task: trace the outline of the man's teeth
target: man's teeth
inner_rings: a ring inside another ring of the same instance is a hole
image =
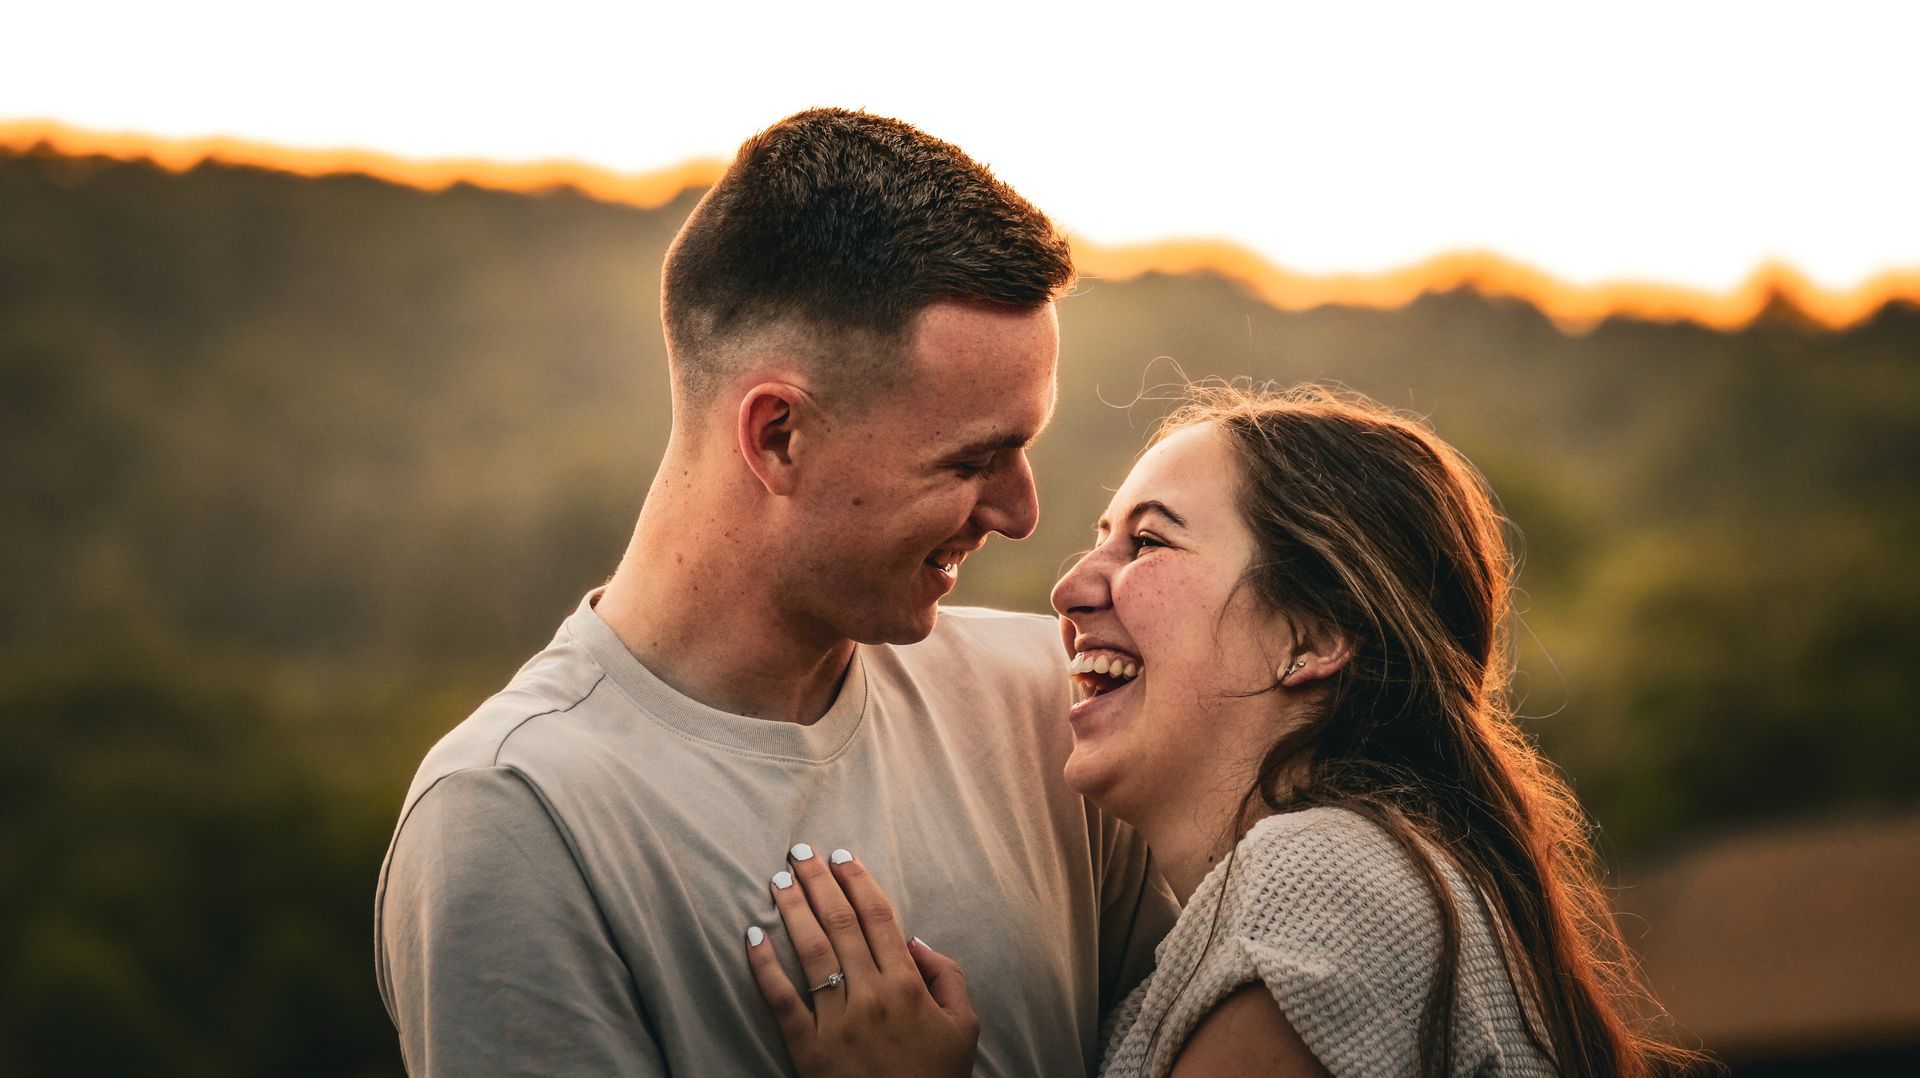
[[[1079,653],[1070,662],[1069,673],[1074,675],[1085,674],[1097,674],[1120,680],[1130,680],[1138,676],[1143,666],[1137,662],[1103,654]]]

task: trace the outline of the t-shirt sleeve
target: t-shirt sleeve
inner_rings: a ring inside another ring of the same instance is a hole
[[[1222,968],[1243,970],[1242,980],[1262,980],[1310,1050],[1335,1074],[1398,1072],[1417,1070],[1419,1017],[1431,984],[1439,951],[1441,916],[1422,875],[1394,840],[1372,823],[1343,810],[1319,810],[1275,817],[1266,824],[1235,879],[1233,903],[1243,911],[1238,930],[1226,935]]]
[[[395,836],[375,903],[377,962],[381,992],[398,1031],[406,1068],[411,1075],[666,1075],[666,1069],[650,1034],[629,971],[563,836],[534,790],[512,769],[491,767],[453,772],[417,798]]]
[[[1088,807],[1093,816],[1100,849],[1104,853],[1100,883],[1100,1014],[1102,1022],[1154,968],[1155,949],[1179,916],[1179,905],[1138,834],[1129,826]]]

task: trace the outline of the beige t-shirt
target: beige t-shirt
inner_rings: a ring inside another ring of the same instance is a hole
[[[1060,778],[1070,739],[1065,661],[1050,618],[945,608],[928,640],[909,646],[860,646],[831,710],[810,727],[723,714],[675,691],[643,668],[593,610],[590,594],[544,651],[428,754],[407,796],[375,897],[378,982],[412,1074],[745,1075],[790,1073],[780,1038],[743,958],[745,927],[779,925],[766,884],[794,842],[854,851],[888,891],[904,927],[964,966],[983,1028],[977,1075],[1087,1074],[1098,1064],[1100,1017],[1151,969],[1153,948],[1178,911],[1133,832],[1086,805]],[[771,931],[796,982],[800,977],[783,931]]]

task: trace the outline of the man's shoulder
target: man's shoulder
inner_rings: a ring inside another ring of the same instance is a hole
[[[931,635],[919,644],[909,645],[906,650],[962,652],[974,661],[1065,663],[1057,620],[1049,616],[981,607],[946,607],[942,606]]]
[[[1054,619],[1036,615],[970,607],[943,607],[932,633],[919,643],[886,647],[869,653],[869,666],[877,691],[890,696],[902,691],[929,702],[937,715],[957,706],[960,714],[975,715],[983,709],[1005,717],[1051,715],[1066,710],[1068,693],[1065,660]]]
[[[607,690],[606,674],[563,633],[554,643],[526,663],[509,682],[444,735],[426,755],[413,781],[409,802],[441,778],[460,771],[519,763],[532,749],[542,755],[567,752],[567,746],[590,739],[591,725],[568,720]]]
[[[932,633],[923,641],[890,649],[915,682],[954,683],[969,686],[969,692],[994,686],[1013,691],[1019,686],[1045,687],[1048,693],[1065,683],[1065,660],[1056,619],[1039,615],[977,607],[942,607]]]

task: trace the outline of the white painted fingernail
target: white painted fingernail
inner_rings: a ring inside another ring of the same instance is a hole
[[[759,926],[751,926],[747,929],[746,936],[750,947],[758,947],[765,941],[765,933]]]
[[[918,935],[911,938],[911,943],[918,946],[923,949],[932,950]]]
[[[849,862],[853,859],[853,855],[845,849],[835,849],[831,855],[830,859],[833,864],[844,864]]]
[[[795,844],[790,851],[791,858],[795,861],[803,861],[810,860],[814,855],[812,848],[804,842]]]
[[[775,887],[782,890],[789,888],[793,884],[793,879],[790,873],[783,870],[775,874],[772,878],[772,882]]]

